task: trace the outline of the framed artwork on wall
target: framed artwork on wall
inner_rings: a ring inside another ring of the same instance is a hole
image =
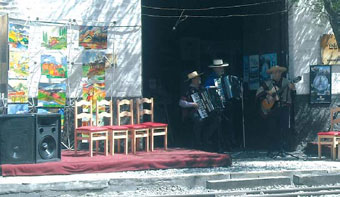
[[[310,68],[310,103],[331,103],[331,91],[332,87],[331,78],[332,75],[331,70],[331,66],[329,65],[311,65]]]

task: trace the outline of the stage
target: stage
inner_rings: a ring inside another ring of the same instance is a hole
[[[52,175],[65,175],[91,173],[103,173],[129,171],[164,169],[179,168],[199,168],[222,167],[231,166],[232,163],[231,158],[228,154],[222,154],[179,148],[172,148],[167,150],[161,149],[156,149],[152,152],[147,152],[141,151],[134,155],[132,154],[125,155],[120,153],[113,156],[95,155],[93,157],[89,157],[87,151],[78,151],[77,155],[71,150],[62,150],[61,160],[57,162],[50,162],[30,164],[5,164],[1,165],[2,176],[29,176]]]

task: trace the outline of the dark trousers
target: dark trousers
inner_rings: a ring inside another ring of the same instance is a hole
[[[272,151],[278,151],[287,150],[288,143],[289,127],[289,107],[287,106],[283,106],[285,107],[280,107],[273,110],[273,111],[268,117],[265,121],[267,124],[267,136],[269,144],[269,150]]]

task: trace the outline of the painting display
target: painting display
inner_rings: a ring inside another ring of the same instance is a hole
[[[52,54],[47,54],[41,55],[41,74],[47,76],[47,78],[66,78],[67,76],[67,57],[59,53],[56,53]]]
[[[23,51],[12,51],[10,52],[9,65],[8,78],[11,79],[27,79],[27,78],[29,74],[29,56],[27,52]]]
[[[326,65],[331,65],[340,64],[340,51],[338,48],[337,42],[335,37],[334,34],[325,34],[323,35],[322,35],[320,44],[321,52],[322,63]]]
[[[39,83],[38,92],[38,106],[43,107],[61,107],[65,106],[66,102],[66,84],[64,83],[52,83],[54,84],[48,83]]]
[[[249,89],[252,90],[257,90],[259,87],[259,55],[252,55],[250,56],[249,57]]]
[[[67,47],[67,27],[61,27],[53,26],[51,27],[44,27],[42,39],[42,43],[41,45],[47,49],[54,50],[66,49]]]
[[[311,66],[310,67],[310,102],[313,103],[330,103],[331,101],[331,72],[331,66],[329,65],[313,65]]]
[[[12,49],[13,48],[23,50],[24,50],[28,49],[29,39],[29,26],[20,25],[18,24],[14,24],[10,23],[9,26],[8,39],[9,37],[9,43]]]
[[[105,91],[105,83],[102,83],[86,84],[87,83],[83,84],[83,96],[82,94],[83,99],[89,101],[92,99],[93,111],[95,111],[96,107],[96,103],[97,99],[99,101],[105,99],[106,94]]]
[[[8,103],[8,109],[7,113],[10,114],[24,114],[29,112],[28,104],[14,104],[10,103],[9,105]]]
[[[79,46],[80,46],[84,47],[84,49],[107,49],[107,41],[108,27],[106,26],[80,26],[79,31]]]
[[[260,81],[265,81],[269,79],[270,79],[270,75],[267,72],[267,70],[273,66],[277,65],[277,54],[275,53],[271,53],[269,54],[265,54],[261,55],[259,60],[260,68],[259,67],[260,75]]]
[[[8,103],[24,103],[28,102],[28,85],[27,80],[9,80],[8,83]]]
[[[90,80],[96,82],[104,82],[105,78],[105,61],[106,63],[105,53],[103,52],[84,52],[82,58],[83,65],[82,66],[82,77]]]

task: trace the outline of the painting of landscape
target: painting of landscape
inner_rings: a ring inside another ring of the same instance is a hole
[[[66,102],[66,84],[64,83],[39,83],[38,94],[38,106],[41,107],[61,107],[65,106]]]
[[[83,64],[82,69],[82,77],[85,78],[90,79],[96,82],[103,82],[105,79],[105,53],[99,52],[100,53],[89,52],[85,52],[82,57]]]
[[[79,45],[84,47],[84,49],[107,49],[107,39],[108,27],[106,26],[80,26],[79,31]]]
[[[86,84],[87,83],[83,84],[83,99],[88,101],[92,100],[93,110],[94,112],[96,109],[96,103],[97,99],[99,101],[105,99],[106,94],[105,91],[105,83],[102,83]]]
[[[13,48],[25,50],[28,49],[29,39],[29,26],[20,25],[18,24],[14,24],[10,23],[9,25],[9,29],[8,36],[9,40],[8,40],[11,47]]]
[[[19,51],[11,51],[10,54],[10,59],[9,66],[8,77],[11,79],[27,79],[27,78],[29,74],[29,58],[28,53]]]
[[[64,27],[60,27],[54,26],[56,27],[44,27],[42,39],[42,46],[46,48],[47,49],[55,50],[66,49],[67,47],[67,28],[63,26]]]
[[[62,55],[63,54],[56,53],[54,54],[49,54],[41,55],[41,74],[47,76],[47,78],[66,78],[67,76],[67,57]]]
[[[9,80],[8,83],[8,102],[11,103],[24,103],[28,102],[28,85],[27,80]]]

